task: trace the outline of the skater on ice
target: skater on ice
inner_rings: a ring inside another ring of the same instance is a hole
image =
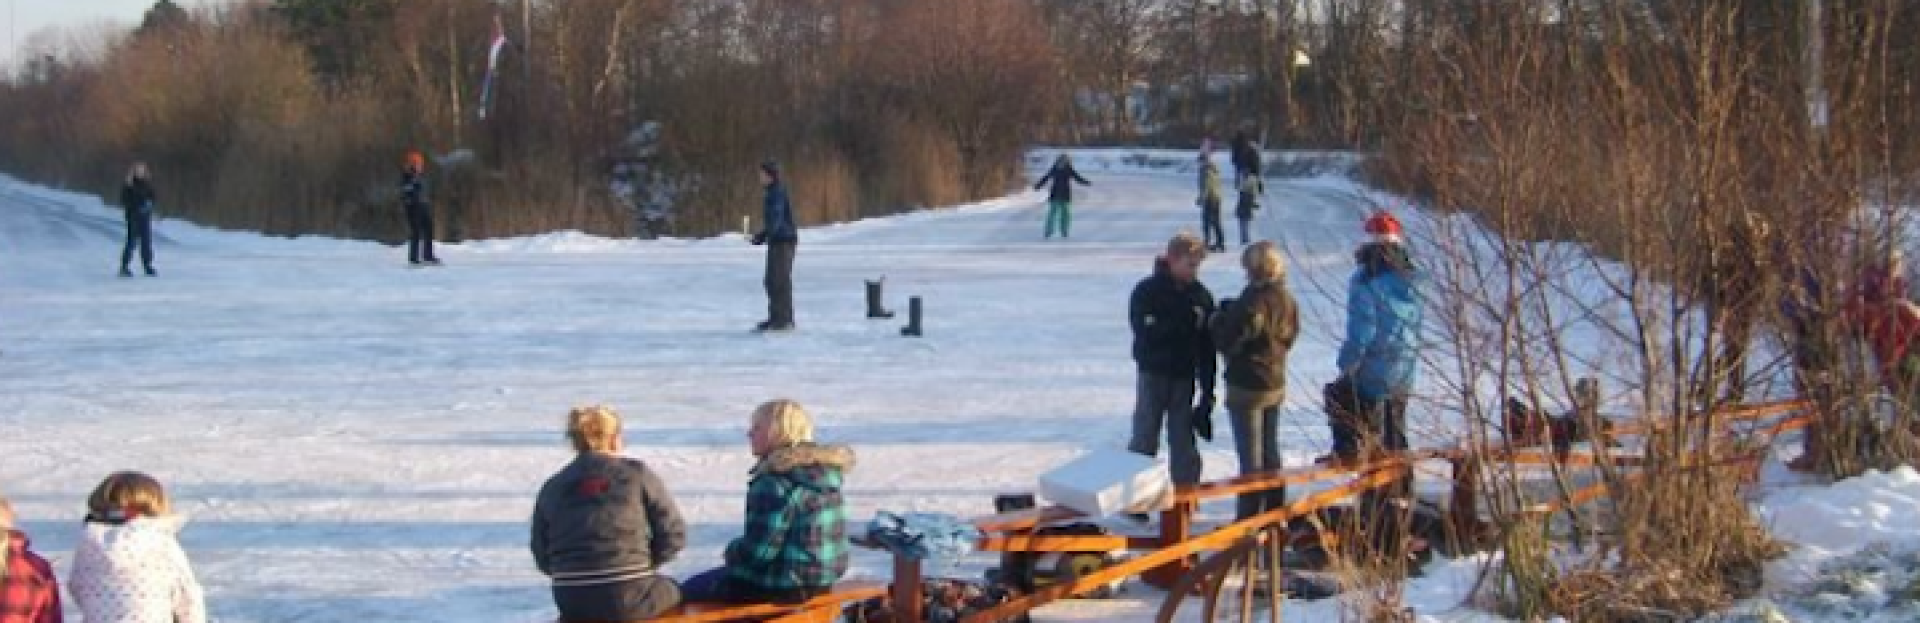
[[[1222,182],[1220,172],[1208,149],[1203,149],[1198,162],[1198,196],[1196,203],[1202,213],[1202,234],[1205,239],[1205,250],[1217,252],[1225,250],[1225,238],[1222,222]]]
[[[1090,182],[1080,175],[1073,166],[1069,155],[1063,153],[1058,156],[1049,170],[1033,187],[1036,191],[1050,185],[1044,237],[1051,240],[1057,227],[1062,239],[1070,237],[1072,193],[1072,184],[1077,183],[1083,186],[1090,186]]]
[[[1239,225],[1240,243],[1243,248],[1250,243],[1250,224],[1255,213],[1259,208],[1258,199],[1264,192],[1264,181],[1257,174],[1240,177],[1235,215]]]
[[[408,261],[412,267],[441,265],[434,252],[434,225],[425,174],[426,159],[419,151],[409,151],[403,164],[400,188],[402,202],[408,227]]]
[[[121,204],[124,211],[126,232],[119,272],[120,277],[132,277],[129,267],[137,246],[146,276],[155,276],[152,236],[152,222],[157,197],[149,176],[147,165],[143,162],[137,162],[132,165],[121,190]]]
[[[752,238],[753,244],[767,246],[764,285],[768,299],[768,317],[756,326],[756,331],[792,331],[795,327],[792,274],[798,243],[798,233],[787,189],[783,182],[778,164],[770,160],[760,164],[759,170],[763,192],[763,229]]]

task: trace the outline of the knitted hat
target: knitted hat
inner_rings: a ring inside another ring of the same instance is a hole
[[[1403,230],[1400,222],[1384,209],[1376,212],[1364,222],[1364,231],[1382,242],[1400,242]]]
[[[778,163],[772,160],[766,160],[759,165],[762,172],[772,178],[777,179],[780,177],[780,169]]]

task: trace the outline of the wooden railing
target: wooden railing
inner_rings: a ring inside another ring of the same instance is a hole
[[[964,617],[963,623],[988,623],[1030,611],[1058,600],[1090,592],[1135,575],[1150,585],[1169,590],[1160,612],[1162,622],[1170,619],[1190,595],[1206,595],[1210,621],[1226,568],[1268,544],[1275,548],[1285,543],[1289,521],[1347,501],[1361,493],[1409,482],[1419,461],[1443,460],[1451,463],[1453,486],[1446,511],[1448,525],[1461,539],[1474,540],[1484,531],[1479,512],[1479,478],[1489,464],[1638,467],[1645,465],[1645,457],[1626,454],[1557,451],[1526,448],[1475,451],[1456,448],[1402,454],[1354,467],[1315,466],[1248,475],[1178,488],[1172,506],[1160,513],[1160,534],[1150,537],[1107,535],[1040,535],[1038,528],[1083,517],[1080,513],[1060,507],[1045,507],[983,516],[971,522],[984,533],[976,548],[999,552],[1107,552],[1127,549],[1141,555],[1078,577],[1066,578],[990,609]],[[1193,534],[1195,513],[1202,502],[1244,494],[1342,479],[1347,481],[1266,512],[1198,535]],[[921,561],[897,552],[893,554],[893,577],[887,589],[898,622],[924,621]],[[1806,401],[1790,400],[1729,408],[1713,414],[1716,423],[1752,422],[1805,410]],[[1560,499],[1519,509],[1526,513],[1555,513],[1605,497],[1611,490],[1605,482],[1570,492]],[[1808,416],[1803,414],[1766,425],[1750,434],[1769,437],[1807,426]],[[1658,425],[1627,424],[1610,432],[1618,438],[1661,431]],[[1716,459],[1703,468],[1758,462],[1762,453]],[[817,611],[788,610],[780,621],[808,621]],[[700,623],[733,619],[675,618],[676,623]]]

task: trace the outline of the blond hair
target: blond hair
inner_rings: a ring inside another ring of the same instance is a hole
[[[1242,253],[1241,262],[1250,280],[1260,282],[1279,281],[1285,277],[1287,269],[1286,262],[1271,241],[1261,241],[1246,248]]]
[[[752,416],[752,425],[766,430],[767,440],[777,447],[801,443],[808,443],[814,441],[814,428],[810,416],[798,402],[787,399],[776,399],[764,403],[755,409]]]
[[[156,479],[144,473],[132,471],[120,471],[107,476],[91,493],[87,502],[90,515],[104,519],[117,517],[127,519],[139,516],[162,516],[170,513],[170,505],[163,487]]]
[[[599,405],[572,408],[568,416],[566,436],[578,453],[609,453],[617,451],[622,428],[620,417],[612,408]]]
[[[1201,240],[1190,232],[1183,231],[1174,236],[1167,242],[1165,254],[1169,258],[1204,258],[1207,253],[1205,245]]]

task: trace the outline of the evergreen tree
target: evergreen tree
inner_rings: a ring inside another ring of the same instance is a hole
[[[136,35],[177,28],[187,24],[190,18],[186,11],[176,3],[171,0],[159,0],[144,16],[141,24],[136,31]]]

